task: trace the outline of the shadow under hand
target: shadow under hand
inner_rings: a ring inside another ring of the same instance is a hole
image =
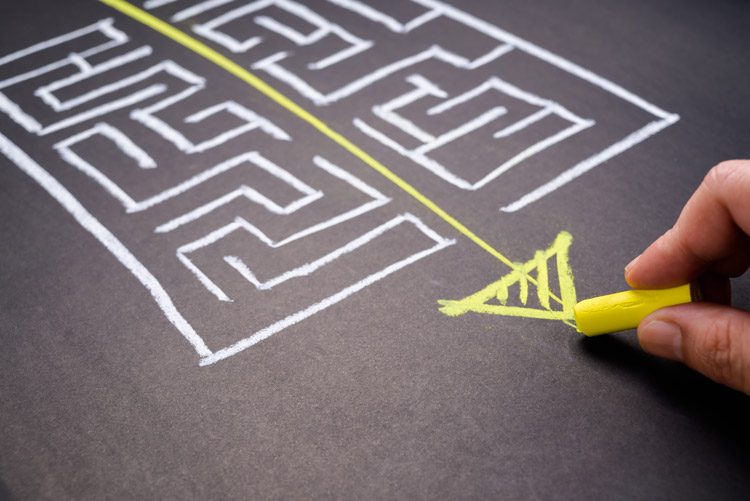
[[[731,443],[736,452],[746,457],[750,454],[750,398],[742,393],[718,384],[682,364],[657,358],[644,352],[636,343],[634,336],[622,335],[612,335],[584,338],[577,342],[577,347],[583,354],[608,366],[610,370],[624,374],[629,378],[635,379],[644,389],[681,414],[692,417],[718,434]]]
[[[10,491],[4,483],[0,479],[0,501],[9,501],[13,499],[14,499]]]

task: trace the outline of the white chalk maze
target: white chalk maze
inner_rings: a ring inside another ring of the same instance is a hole
[[[433,83],[418,75],[412,75],[406,80],[416,88],[372,109],[377,117],[410,136],[420,144],[416,147],[409,148],[397,142],[389,136],[360,119],[355,119],[354,124],[357,128],[455,186],[467,190],[477,190],[529,157],[589,127],[593,126],[595,122],[577,116],[557,103],[533,95],[495,77],[464,93],[449,99],[447,93]],[[537,142],[503,162],[477,180],[467,180],[429,156],[430,152],[444,147],[466,135],[489,125],[508,112],[507,107],[495,106],[466,122],[436,136],[431,134],[397,113],[398,109],[426,96],[432,96],[444,99],[441,103],[427,109],[428,116],[440,115],[487,92],[500,92],[511,98],[531,105],[536,110],[523,118],[494,132],[492,137],[496,139],[509,137],[553,114],[567,122],[561,130]]]
[[[317,106],[345,109],[352,117],[352,124],[367,137],[460,190],[489,191],[504,212],[514,212],[538,200],[678,120],[678,116],[668,113],[616,84],[527,41],[439,0],[412,0],[401,2],[381,2],[357,0],[318,0],[303,2],[288,0],[208,0],[198,2],[176,1],[146,1],[143,5],[175,23],[184,23],[185,29],[240,58],[244,64]],[[527,191],[504,191],[495,181],[504,175]],[[488,151],[488,155],[466,162],[465,151]],[[560,165],[560,155],[573,158],[577,160]],[[554,89],[555,96],[545,95],[538,89]],[[548,82],[559,82],[559,90]]]
[[[8,137],[0,133],[0,150],[51,194],[147,288],[167,317],[192,345],[205,365],[227,358],[284,329],[342,301],[353,294],[454,243],[438,234],[412,213],[395,213],[389,197],[347,168],[310,147],[311,138],[297,137],[282,123],[253,108],[251,99],[211,98],[211,84],[195,70],[171,60],[161,60],[150,45],[139,46],[109,18],[0,58],[0,109],[24,134],[37,136],[34,146],[45,145],[58,161],[44,167]],[[222,330],[222,318],[240,319],[245,327],[241,333]],[[319,61],[323,67],[346,53]],[[352,165],[353,158],[333,153]]]
[[[454,243],[410,213],[397,211],[389,196],[399,192],[349,155],[255,91],[224,74],[199,57],[164,58],[153,46],[139,42],[109,18],[0,57],[0,151],[33,178],[145,286],[165,315],[207,364],[227,358],[340,302],[371,285]],[[376,158],[381,158],[406,180],[434,190],[455,189],[458,202],[458,220],[486,206],[509,214],[534,203],[679,119],[616,84],[500,28],[440,1],[286,0],[146,0],[140,5],[222,52],[328,122]],[[244,325],[242,332],[228,331],[224,325]]]

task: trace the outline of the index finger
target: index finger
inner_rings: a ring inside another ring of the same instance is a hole
[[[692,281],[709,270],[729,276],[734,276],[743,273],[750,263],[750,254],[748,250],[748,234],[750,230],[750,160],[735,160],[721,163],[710,170],[699,187],[686,204],[674,226],[652,244],[626,268],[625,277],[630,286],[636,288],[658,288],[669,287]]]

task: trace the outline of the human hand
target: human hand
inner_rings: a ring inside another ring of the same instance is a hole
[[[625,278],[632,288],[664,288],[699,280],[705,299],[716,303],[698,302],[661,309],[646,317],[638,326],[638,339],[644,350],[655,355],[682,362],[712,379],[750,395],[750,313],[730,307],[730,293],[729,278],[744,274],[750,264],[750,160],[735,160],[722,163],[711,169],[700,186],[686,204],[674,226],[652,244],[625,268]]]

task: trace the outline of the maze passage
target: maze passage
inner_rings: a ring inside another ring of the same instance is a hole
[[[158,95],[194,92],[204,87],[205,80],[168,59],[144,68],[140,63],[149,60],[154,50],[149,46],[142,46],[112,57],[96,64],[91,64],[88,59],[107,54],[122,46],[130,45],[128,37],[120,30],[114,27],[112,19],[106,19],[92,25],[38,44],[0,59],[0,110],[29,132],[44,136],[136,104]],[[58,53],[58,45],[64,45],[71,50],[65,57],[26,71],[13,71],[25,58],[43,58],[48,53]],[[92,33],[108,40],[91,47],[87,44],[78,46],[75,42],[92,42]],[[138,71],[130,73],[126,71],[135,65],[139,65]],[[8,96],[12,93],[21,95],[14,100]],[[37,99],[42,101],[47,107],[40,107]],[[39,112],[25,111],[32,107]]]
[[[240,217],[200,238],[177,249],[177,255],[181,262],[192,271],[209,291],[222,301],[232,301],[223,291],[190,260],[189,255],[197,250],[214,245],[235,232],[247,232],[271,248],[282,248],[288,244],[333,227],[343,222],[357,217],[387,204],[389,199],[376,190],[337,166],[320,157],[314,157],[314,164],[324,172],[347,183],[352,189],[359,190],[370,199],[361,205],[277,240],[270,237],[257,226]],[[244,196],[264,206],[268,211],[285,216],[290,216],[324,196],[323,191],[313,189],[283,169],[258,154],[252,154],[248,159],[261,168],[267,170],[297,189],[305,196],[285,207],[281,207],[249,188],[240,189],[211,202],[158,227],[156,232],[166,232],[175,229],[215,210],[238,196]],[[284,280],[274,279],[261,284],[237,256],[224,256],[226,261],[259,289],[268,289],[277,283],[285,281],[291,274],[286,274]],[[326,258],[298,268],[311,271],[334,261],[343,250],[339,250],[329,254]],[[354,244],[349,243],[340,249],[347,249]],[[325,184],[325,179],[321,175],[320,180]]]
[[[412,148],[407,147],[359,118],[354,118],[354,125],[364,133],[413,161],[453,185],[465,190],[477,190],[526,159],[585,129],[594,125],[594,121],[581,118],[557,103],[526,92],[495,77],[464,93],[449,99],[447,93],[421,75],[413,75],[406,79],[415,89],[380,105],[374,106],[372,110],[377,117],[420,142],[419,146]],[[551,115],[556,115],[570,125],[558,132],[534,143],[500,164],[487,166],[488,173],[476,181],[467,180],[430,156],[431,152],[446,147],[466,136],[496,125],[491,137],[496,140],[507,138],[535,125]],[[427,110],[427,117],[444,114],[489,92],[498,92],[510,98],[533,106],[535,111],[514,122],[498,128],[497,123],[509,112],[506,107],[498,105],[437,136],[431,134],[398,114],[397,110],[427,96],[446,99]]]

